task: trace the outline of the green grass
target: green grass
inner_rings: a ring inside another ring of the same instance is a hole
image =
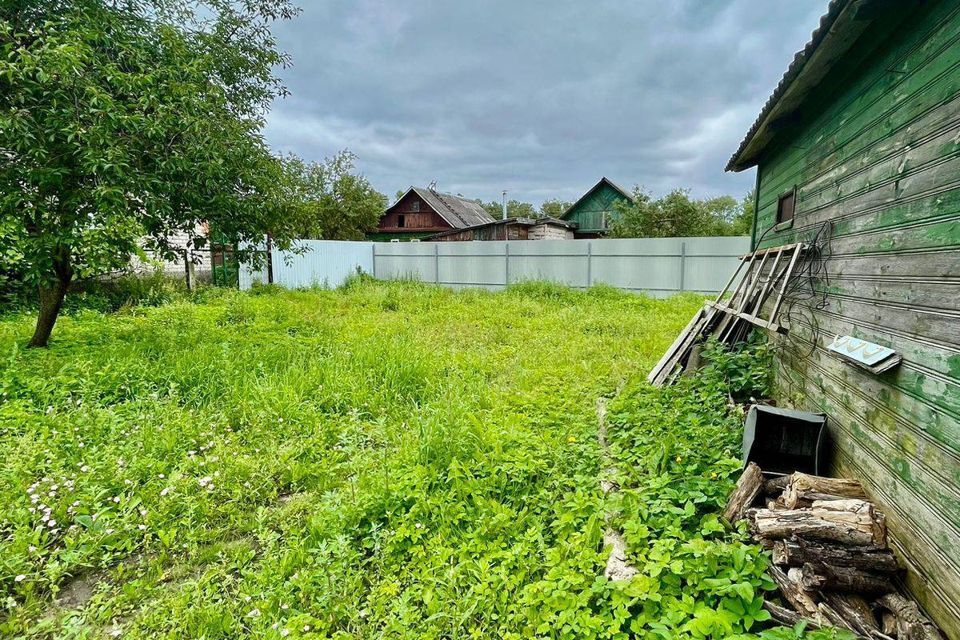
[[[659,301],[598,287],[584,293],[544,284],[519,285],[504,293],[454,292],[416,284],[354,282],[339,291],[284,292],[267,288],[250,294],[211,291],[154,308],[126,307],[113,314],[80,311],[60,320],[49,350],[23,350],[33,318],[9,314],[0,321],[0,443],[5,455],[0,477],[0,635],[63,638],[151,638],[314,637],[318,638],[727,637],[745,631],[767,585],[761,553],[718,525],[716,513],[735,476],[739,418],[727,410],[721,383],[654,392],[641,379],[701,302],[691,296]],[[604,463],[597,439],[596,401],[627,384],[610,409],[611,448],[621,468],[624,491],[605,499],[597,481]],[[617,585],[601,578],[606,558],[601,539],[608,511],[623,529],[641,576]]]

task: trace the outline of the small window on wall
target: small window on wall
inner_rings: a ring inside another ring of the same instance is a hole
[[[777,211],[777,216],[776,220],[778,224],[792,221],[794,217],[795,201],[796,190],[793,189],[779,196]]]
[[[398,220],[397,224],[398,228],[404,228],[405,226],[405,217],[402,213],[398,215]]]
[[[414,201],[410,202],[410,211],[415,212],[419,212],[420,210],[420,202],[418,201]]]

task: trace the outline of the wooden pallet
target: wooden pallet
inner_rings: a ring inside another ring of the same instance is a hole
[[[674,381],[687,360],[694,345],[700,342],[708,335],[717,335],[721,341],[729,344],[739,341],[745,334],[744,323],[785,334],[785,329],[776,321],[789,285],[807,245],[802,242],[760,250],[740,257],[741,262],[715,300],[704,305],[681,333],[648,375],[648,381],[658,387]],[[768,314],[763,314],[764,305],[775,292],[776,298]],[[725,299],[741,271],[745,271],[729,298]]]

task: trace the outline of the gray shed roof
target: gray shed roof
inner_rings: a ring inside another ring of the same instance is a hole
[[[454,228],[460,229],[496,221],[479,203],[462,197],[433,190],[416,187],[410,187],[400,200],[412,191],[422,198],[431,208]]]
[[[760,155],[782,127],[799,109],[806,99],[825,77],[853,46],[866,29],[885,11],[904,11],[899,3],[888,3],[890,7],[882,7],[874,0],[832,0],[810,40],[794,57],[791,63],[738,148],[726,166],[726,171],[740,171],[755,165]]]

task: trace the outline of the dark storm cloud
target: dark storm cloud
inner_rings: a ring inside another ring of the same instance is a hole
[[[318,160],[346,147],[358,154],[360,167],[378,189],[391,196],[398,190],[436,180],[442,189],[485,199],[498,199],[501,189],[510,189],[510,197],[538,202],[553,197],[573,199],[604,175],[627,186],[641,183],[658,194],[683,185],[701,196],[743,193],[753,185],[753,173],[724,174],[722,169],[796,51],[804,45],[826,6],[825,0],[636,1],[496,0],[302,0],[303,15],[275,29],[281,46],[293,55],[295,65],[281,73],[293,95],[275,105],[266,134],[274,148]]]

